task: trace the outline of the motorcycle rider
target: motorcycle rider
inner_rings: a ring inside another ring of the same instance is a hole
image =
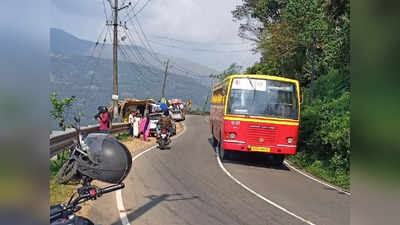
[[[162,129],[167,129],[168,133],[168,136],[170,136],[172,128],[172,125],[171,118],[170,118],[168,110],[164,110],[164,111],[159,120],[157,124],[158,141],[160,138],[160,134]],[[168,140],[167,144],[170,144],[171,141],[169,137]]]

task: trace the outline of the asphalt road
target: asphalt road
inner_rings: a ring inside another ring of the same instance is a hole
[[[210,135],[208,122],[202,116],[188,116],[185,122],[186,132],[172,142],[171,150],[152,150],[143,155],[134,162],[133,169],[125,181],[126,188],[122,190],[123,201],[130,225],[199,224],[226,224],[273,225],[308,224],[258,197],[241,186],[233,180],[219,167],[215,152],[210,143]],[[232,161],[224,162],[225,167],[229,173],[242,183],[262,196],[295,214],[317,225],[342,225],[349,224],[350,208],[350,197],[333,189],[326,187],[284,166],[279,168],[270,167],[266,159],[259,156],[240,154]],[[97,224],[122,224],[119,215],[115,200],[115,195],[110,195],[97,201],[92,212],[93,221]]]

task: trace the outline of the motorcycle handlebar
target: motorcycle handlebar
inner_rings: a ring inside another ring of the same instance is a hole
[[[61,209],[57,210],[54,210],[50,215],[50,219],[51,221],[58,218],[63,215],[63,212],[66,212],[74,208],[78,205],[86,201],[97,199],[95,198],[100,197],[104,194],[112,192],[117,190],[122,189],[125,187],[124,183],[120,183],[120,184],[110,186],[105,188],[99,189],[93,186],[93,188],[90,188],[83,192],[86,192],[84,193],[80,193],[78,197],[71,203]]]
[[[102,189],[101,188],[99,192],[102,194],[104,194],[115,191],[121,189],[123,189],[125,187],[124,183],[119,183],[121,184],[110,186]]]

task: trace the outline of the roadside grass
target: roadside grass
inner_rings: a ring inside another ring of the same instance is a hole
[[[64,184],[59,184],[57,181],[57,172],[59,171],[63,164],[68,158],[68,151],[63,151],[59,153],[58,153],[56,159],[50,160],[50,205],[58,204],[62,203],[66,203],[76,188],[76,185],[72,184],[62,185]]]
[[[325,181],[349,191],[350,187],[350,171],[345,171],[339,167],[335,166],[332,159],[328,160],[314,160],[309,157],[303,152],[298,152],[296,155],[288,157],[288,160],[296,166],[313,175]]]
[[[117,135],[116,134],[116,139],[123,142],[124,141],[126,141],[130,139],[131,138],[128,133],[121,133]]]
[[[66,204],[68,200],[73,193],[76,189],[76,185],[72,185],[68,184],[67,185],[59,184],[57,181],[56,176],[52,176],[51,178],[50,176],[50,205],[58,204],[62,203]]]

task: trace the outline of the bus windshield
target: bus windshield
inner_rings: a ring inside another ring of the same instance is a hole
[[[262,79],[237,78],[232,81],[232,85],[228,102],[228,107],[227,112],[230,114],[256,116],[264,116],[288,119],[298,119],[298,102],[296,86],[294,83],[270,80]]]

